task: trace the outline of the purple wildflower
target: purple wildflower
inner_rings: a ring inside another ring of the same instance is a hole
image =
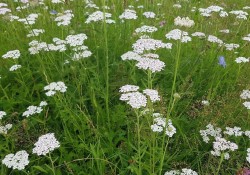
[[[226,66],[226,62],[224,57],[222,56],[220,56],[219,59],[219,63],[217,63],[225,68]]]

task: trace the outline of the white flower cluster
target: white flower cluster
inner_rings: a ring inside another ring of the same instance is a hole
[[[70,46],[73,47],[74,52],[75,50],[72,60],[76,61],[81,59],[84,58],[90,57],[92,54],[92,52],[88,50],[88,47],[84,45],[84,41],[88,38],[87,37],[84,33],[79,33],[81,34],[71,35],[67,36],[66,39],[66,43],[70,45]]]
[[[30,155],[24,150],[20,151],[19,151],[15,154],[10,154],[6,155],[4,159],[3,158],[2,163],[8,167],[9,168],[11,168],[19,170],[23,170],[29,163],[28,156]]]
[[[147,18],[155,18],[156,14],[153,12],[144,12],[143,15]]]
[[[248,148],[247,151],[247,155],[246,159],[248,162],[249,164],[250,162],[250,148]]]
[[[224,30],[219,30],[219,32],[228,34],[229,32],[230,34],[230,30],[228,29],[222,29]]]
[[[92,22],[105,21],[105,22],[110,24],[111,23],[115,23],[115,21],[111,19],[110,19],[112,15],[111,13],[106,13],[99,11],[97,11],[93,13],[88,16],[88,18],[87,18],[85,23],[88,24]]]
[[[242,40],[249,41],[250,43],[250,34],[249,34],[241,39],[244,39]]]
[[[50,152],[54,150],[55,149],[60,147],[60,143],[57,140],[54,135],[54,133],[50,133],[43,135],[39,137],[38,141],[34,144],[35,146],[35,148],[33,148],[32,153],[34,153],[38,155],[38,156],[43,155],[45,155]]]
[[[218,12],[221,18],[222,17],[227,17],[228,15],[229,14],[225,11],[222,11],[225,9],[219,6],[210,6],[207,8],[199,8],[199,11],[201,15],[207,17],[212,16],[210,15],[214,12]]]
[[[171,120],[169,119],[166,124],[166,118],[163,118],[161,114],[159,116],[158,113],[155,113],[152,115],[155,116],[156,116],[153,121],[154,123],[155,124],[151,125],[151,128],[153,132],[159,132],[159,133],[165,130],[165,134],[170,137],[171,137],[176,133],[176,129],[173,125]],[[154,115],[154,114],[158,114],[156,115]]]
[[[121,19],[137,19],[138,17],[135,10],[125,9],[125,11],[118,17]]]
[[[196,32],[191,34],[193,36],[195,36],[201,38],[205,38],[207,36],[203,33],[201,32]]]
[[[164,173],[164,175],[197,175],[199,174],[191,169],[183,168],[181,171],[177,170],[172,170]]]
[[[47,96],[51,96],[56,95],[54,94],[58,91],[63,93],[66,92],[67,88],[68,87],[64,84],[65,83],[60,81],[58,82],[53,82],[46,86],[44,88],[45,91],[49,91],[45,93]]]
[[[232,136],[237,136],[235,137],[242,136],[244,132],[240,130],[242,129],[240,127],[236,127],[236,125],[234,128],[226,127],[226,131],[222,132],[225,134]]]
[[[47,102],[43,101],[38,105],[40,106],[33,106],[33,105],[28,107],[26,111],[21,115],[27,117],[28,117],[32,115],[41,113],[43,111],[42,107],[45,106],[47,106]]]
[[[174,19],[174,23],[176,26],[187,27],[191,27],[195,24],[193,20],[189,19],[189,17],[184,17],[182,18],[179,16]]]
[[[32,29],[27,35],[27,37],[31,37],[38,36],[46,31],[43,29]]]
[[[231,43],[229,44],[224,44],[224,45],[226,48],[226,50],[231,50],[229,51],[236,49],[240,47],[240,45],[238,44]]]
[[[66,1],[62,0],[52,0],[51,2],[55,4],[64,3]]]
[[[7,134],[8,130],[10,130],[12,128],[12,124],[7,124],[3,126],[1,124],[0,127],[0,134]]]
[[[128,60],[134,60],[138,61],[142,59],[142,58],[139,54],[132,51],[129,51],[125,53],[121,56],[122,60],[125,60],[123,61]]]
[[[4,14],[9,13],[12,11],[8,8],[6,8],[7,6],[8,5],[4,3],[0,3],[0,15],[6,15]]]
[[[172,30],[164,36],[168,39],[179,40],[181,40],[181,42],[186,43],[192,40],[190,36],[188,36],[188,33],[179,29],[176,29]]]
[[[141,59],[140,59],[138,63],[137,62],[136,67],[138,67],[138,69],[149,70],[154,73],[157,72],[159,72],[163,70],[165,66],[165,63],[159,60],[159,59],[143,58]]]
[[[207,39],[208,41],[214,43],[219,43],[217,44],[222,45],[223,43],[224,42],[215,36],[211,35],[209,35]]]
[[[135,92],[139,90],[139,86],[133,85],[125,85],[121,87],[119,91],[120,93]]]
[[[145,95],[149,96],[149,98],[153,103],[161,100],[160,99],[160,98],[157,91],[152,89],[145,89],[143,92],[143,93],[138,92],[139,88],[139,86],[131,85],[125,85],[119,88],[121,89],[118,91],[122,93],[120,99],[122,101],[127,101],[127,105],[128,104],[133,108],[134,108],[138,109],[142,107],[146,107],[147,103],[147,98]]]
[[[28,49],[30,53],[30,54],[35,55],[33,54],[37,54],[41,51],[55,51],[64,52],[66,50],[66,46],[65,43],[67,43],[63,40],[59,40],[64,42],[57,42],[58,39],[57,38],[53,38],[53,39],[55,43],[56,44],[48,44],[45,42],[40,42],[36,40],[31,41],[29,44],[30,48]]]
[[[2,111],[0,111],[0,120],[5,116],[7,115],[6,112]]]
[[[9,51],[1,57],[4,59],[10,58],[14,59],[18,59],[21,55],[19,50],[13,50]]]
[[[210,105],[209,101],[205,100],[202,100],[201,103],[205,106],[209,106]]]
[[[160,101],[160,97],[157,90],[150,89],[147,89],[143,90],[143,93],[147,95],[148,97],[149,95],[150,100],[153,102]]]
[[[55,21],[56,21],[58,26],[67,26],[71,23],[71,19],[74,17],[74,13],[73,15],[72,10],[67,10],[62,13],[64,14],[58,13],[56,19],[55,17]]]
[[[3,126],[1,124],[0,127],[0,134],[7,134],[8,130],[12,128],[12,124],[7,124]],[[5,116],[7,115],[6,112],[2,111],[0,111],[0,120]]]
[[[211,139],[207,136],[217,137],[221,137],[222,136],[221,134],[221,130],[222,132],[221,128],[217,128],[212,125],[213,124],[209,124],[205,127],[208,129],[204,130],[200,130],[200,134],[202,137],[204,142],[208,143],[210,140]]]
[[[174,4],[173,6],[174,8],[178,8],[178,9],[182,7],[180,4]]]
[[[165,48],[170,49],[172,48],[172,44],[170,43],[164,43],[160,40],[156,40],[151,38],[141,38],[137,40],[132,46],[132,47],[134,51],[135,52],[139,54],[141,54],[146,51],[150,51],[152,50],[154,51],[161,48]]]
[[[243,90],[243,91],[240,96],[241,98],[246,100],[249,99],[250,99],[250,91],[248,90]],[[246,101],[242,104],[249,110],[250,110],[250,101]]]
[[[249,62],[249,58],[241,57],[239,57],[235,59],[235,62],[238,63],[245,63]]]
[[[246,99],[244,100],[249,99],[250,99],[250,90],[246,89],[248,90],[243,90],[240,96],[241,98],[242,99]]]
[[[21,65],[14,65],[8,69],[10,70],[8,71],[14,71],[22,67]]]
[[[247,101],[242,104],[245,106],[249,111],[250,109],[250,101]]]
[[[250,131],[246,131],[244,132],[245,136],[247,136],[250,140]]]
[[[35,24],[37,17],[38,19],[38,14],[31,14],[29,15],[25,18],[21,18],[16,21],[18,21],[24,23],[26,25],[31,25]]]
[[[221,156],[222,152],[224,155],[224,159],[226,159],[226,160],[230,158],[229,153],[225,151],[236,151],[234,150],[238,149],[238,145],[232,142],[228,141],[225,139],[220,137],[216,137],[214,142],[213,143],[213,149],[215,149],[211,151],[211,154],[215,156]]]
[[[135,32],[138,33],[152,33],[157,31],[159,29],[155,28],[157,27],[144,25],[142,26],[141,27],[136,29]]]
[[[99,9],[99,7],[91,0],[85,0],[86,5],[85,8],[92,8]]]
[[[235,11],[231,11],[228,13],[236,15],[236,18],[239,19],[247,20],[248,13],[244,11],[240,10],[233,10]]]

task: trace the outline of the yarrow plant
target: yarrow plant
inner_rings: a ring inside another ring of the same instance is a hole
[[[182,169],[180,170],[182,171],[178,170],[173,170],[165,172],[164,175],[197,175],[199,174],[191,169],[185,168],[184,168]]]
[[[38,141],[34,144],[35,146],[32,151],[33,154],[37,154],[38,156],[43,155],[45,155],[54,150],[55,150],[55,149],[60,147],[60,143],[57,140],[54,135],[54,133],[50,133],[43,135],[39,137]]]
[[[9,168],[20,170],[24,170],[25,168],[29,163],[28,156],[30,155],[24,150],[20,151],[19,151],[15,154],[9,154],[5,156],[5,157],[2,161],[2,163],[8,167]]]
[[[65,83],[60,81],[58,82],[53,82],[48,85],[44,87],[44,90],[48,92],[44,93],[48,96],[52,96],[56,94],[57,90],[58,91],[63,93],[66,92],[67,88],[68,87],[64,84]]]

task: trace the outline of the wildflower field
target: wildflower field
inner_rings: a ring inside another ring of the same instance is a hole
[[[0,7],[0,175],[198,175],[250,175],[250,11],[250,0],[244,0],[126,0],[1,0]]]

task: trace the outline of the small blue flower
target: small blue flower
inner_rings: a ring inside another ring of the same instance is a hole
[[[224,56],[219,56],[219,60],[218,58],[219,62],[217,63],[225,68],[226,66],[226,62]]]
[[[50,14],[55,15],[58,13],[56,10],[52,10],[51,9]]]

